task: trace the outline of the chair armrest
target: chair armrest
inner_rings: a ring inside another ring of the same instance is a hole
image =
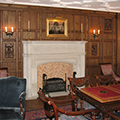
[[[113,78],[114,78],[114,82],[115,84],[119,84],[119,81],[115,80],[115,74],[112,74]],[[118,77],[120,77],[119,74]]]
[[[45,96],[45,98],[49,101],[51,101],[55,103],[56,104],[68,103],[71,102],[72,104],[72,108],[74,112],[73,106],[74,107],[75,105],[75,111],[77,111],[77,102],[78,100],[76,96],[74,95],[75,96],[70,96],[70,98],[69,99],[61,100],[55,100],[48,98]]]
[[[95,109],[91,109],[79,111],[74,112],[72,111],[66,111],[61,109],[57,107],[53,101],[48,101],[48,104],[53,106],[54,111],[55,115],[55,120],[58,120],[58,112],[59,112],[66,115],[71,116],[85,115],[86,114],[92,113],[92,119],[95,120],[95,113],[99,112],[99,110]]]
[[[19,99],[23,99],[21,100],[25,99],[26,95],[26,92],[22,92],[19,97]]]
[[[24,98],[25,100],[26,94],[26,92],[22,92],[19,97],[20,103],[20,113],[23,117],[23,103],[22,105]]]
[[[72,102],[72,108],[74,111],[73,107],[75,106],[75,111],[77,111],[77,102],[78,100],[75,95],[74,97],[69,99],[63,100],[54,100],[49,98],[45,98],[49,101],[51,101],[55,103],[55,104],[59,104]]]
[[[54,100],[52,101],[59,104],[63,103],[67,103],[69,102],[76,101],[77,100],[76,96],[75,98],[72,98],[64,100]]]

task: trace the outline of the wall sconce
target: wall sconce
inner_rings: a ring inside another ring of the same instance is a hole
[[[98,34],[95,34],[95,30],[93,30],[93,34],[94,40],[96,36],[97,38],[100,34],[100,30],[98,30]]]
[[[12,26],[11,28],[11,32],[9,32],[7,31],[7,27],[5,27],[5,32],[7,37],[8,35],[9,39],[12,35],[13,36],[14,31]]]

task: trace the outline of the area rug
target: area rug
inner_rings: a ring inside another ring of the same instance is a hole
[[[40,109],[36,110],[26,111],[25,118],[25,120],[49,120],[46,116],[44,110],[45,109]],[[60,108],[67,111],[71,111],[72,108],[71,105],[66,105],[58,107]],[[102,115],[100,115],[96,117],[96,120],[102,120]],[[84,116],[88,119],[86,120],[91,120],[91,119],[90,115],[88,115]],[[80,120],[78,115],[75,119]]]

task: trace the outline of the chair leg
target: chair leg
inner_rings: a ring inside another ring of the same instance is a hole
[[[85,108],[83,106],[83,100],[80,100],[81,107],[80,110],[85,110]]]
[[[72,111],[77,111],[77,101],[74,101],[71,103],[72,107]]]

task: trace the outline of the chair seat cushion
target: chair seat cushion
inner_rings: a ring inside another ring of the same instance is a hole
[[[4,109],[0,108],[0,120],[23,120],[23,118],[21,114],[20,113],[20,109],[11,109],[13,108],[9,109],[2,108]]]

